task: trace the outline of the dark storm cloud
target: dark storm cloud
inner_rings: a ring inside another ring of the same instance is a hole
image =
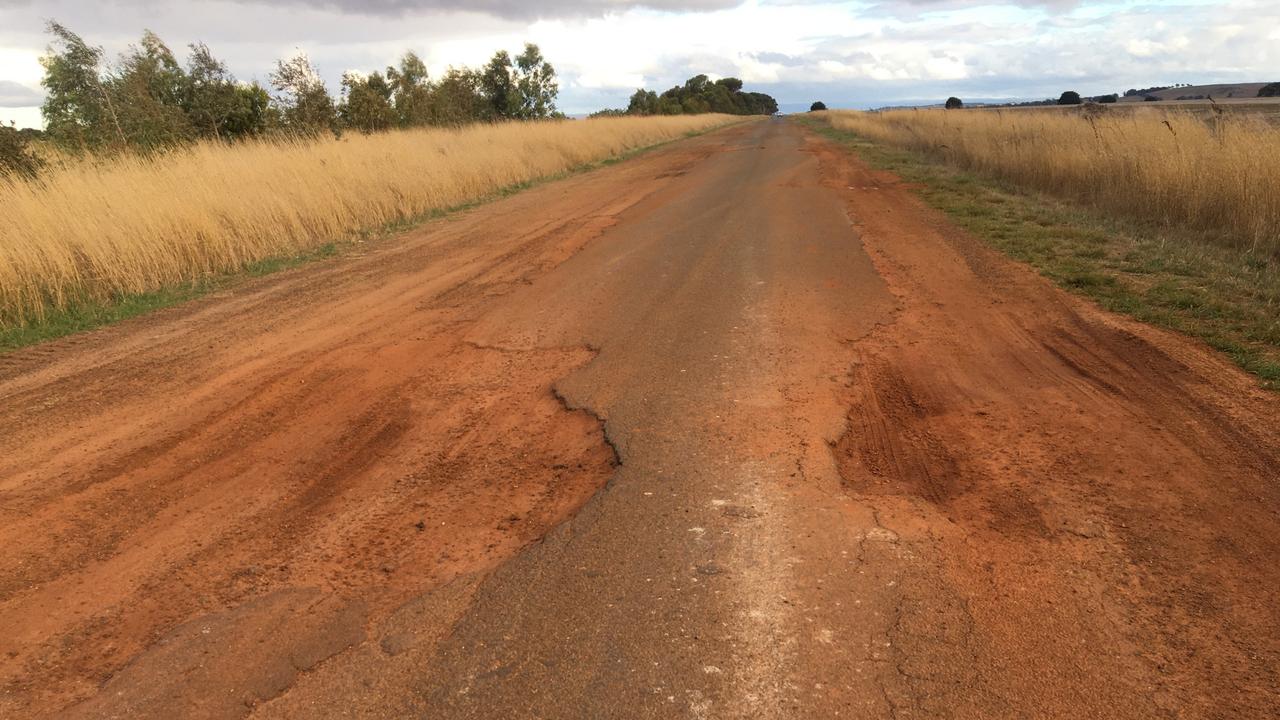
[[[4,80],[0,80],[0,107],[29,107],[39,105],[44,97],[37,91],[16,82]]]

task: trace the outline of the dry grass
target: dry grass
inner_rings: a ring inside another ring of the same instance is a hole
[[[1144,108],[1140,111],[1065,112],[1058,110],[917,110],[873,113],[838,111],[825,114],[832,126],[880,142],[936,155],[955,165],[1053,195],[1072,199],[1141,220],[1200,230],[1226,244],[1271,256],[1280,255],[1280,128],[1248,113],[1226,113],[1206,120],[1191,113]]]
[[[48,310],[154,291],[236,269],[264,259],[301,252],[436,211],[468,203],[506,189],[732,121],[730,116],[705,115],[476,126],[458,130],[427,129],[314,141],[266,141],[229,146],[205,144],[160,158],[127,157],[101,162],[63,162],[50,169],[39,183],[0,182],[0,328],[41,319]]]

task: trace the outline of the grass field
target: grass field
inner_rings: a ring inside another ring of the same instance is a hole
[[[1202,114],[1146,109],[1071,112],[1030,110],[834,112],[824,114],[832,127],[887,144],[928,154],[949,164],[1158,226],[1193,229],[1221,244],[1272,257],[1280,255],[1280,128],[1252,113],[1227,111],[1206,121]]]
[[[904,149],[832,127],[827,121],[814,118],[809,123],[877,167],[893,172],[915,185],[924,201],[948,214],[959,225],[1009,255],[1031,265],[1067,290],[1089,297],[1107,309],[1202,339],[1260,378],[1264,385],[1280,391],[1280,260],[1272,255],[1253,253],[1246,247],[1218,243],[1221,233],[1152,224],[1076,200],[1064,199],[998,177],[951,165],[939,154]]]
[[[64,328],[38,328],[52,313],[74,330],[112,319],[135,304],[168,303],[211,276],[267,266],[281,259],[326,252],[337,243],[532,182],[733,121],[731,116],[703,115],[472,126],[456,130],[427,129],[304,141],[263,141],[235,145],[205,144],[158,158],[128,157],[102,161],[66,161],[53,166],[37,183],[0,181],[0,203],[6,218],[0,225],[0,330],[11,331],[10,345],[63,333]]]

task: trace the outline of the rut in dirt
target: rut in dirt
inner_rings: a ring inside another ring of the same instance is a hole
[[[785,120],[765,120],[730,128],[433,223],[365,254],[305,267],[167,312],[9,356],[0,375],[0,715],[19,717],[531,717],[1127,717],[1250,718],[1280,714],[1280,623],[1269,593],[1277,584],[1280,403],[1216,354],[1188,340],[1103,313],[978,243],[920,204],[907,188]]]

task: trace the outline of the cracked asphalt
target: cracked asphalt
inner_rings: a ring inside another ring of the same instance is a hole
[[[910,188],[785,119],[761,118],[441,219],[360,252],[249,282],[214,298],[0,357],[0,717],[100,718],[1255,718],[1280,716],[1280,622],[1273,595],[1280,582],[1280,402],[1216,353],[1187,339],[1103,312],[984,246],[923,205]]]

